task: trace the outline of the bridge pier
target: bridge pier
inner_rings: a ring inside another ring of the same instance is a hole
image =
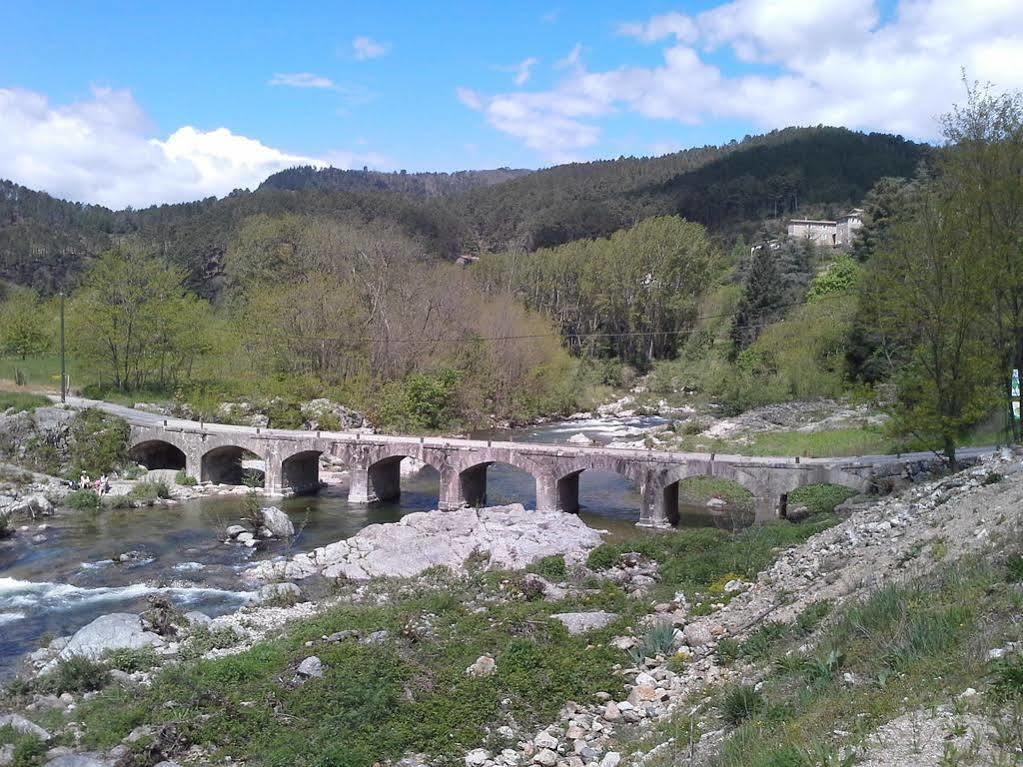
[[[537,509],[541,511],[561,511],[569,513],[577,513],[580,507],[579,498],[579,479],[581,470],[559,478],[548,475],[539,475],[536,480],[536,501]]]
[[[678,502],[677,483],[665,487],[659,482],[653,471],[647,471],[646,475],[639,484],[641,500],[640,517],[636,524],[640,527],[655,529],[670,529],[678,518]]]
[[[348,501],[352,503],[366,504],[399,499],[401,493],[400,480],[400,463],[403,458],[399,456],[380,461],[366,468],[354,466],[350,468],[350,485]]]

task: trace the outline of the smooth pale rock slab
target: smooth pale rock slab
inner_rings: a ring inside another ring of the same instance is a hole
[[[576,635],[604,627],[618,615],[602,611],[594,611],[592,612],[582,612],[560,613],[550,616],[562,623],[570,634]]]
[[[0,728],[9,727],[20,733],[33,736],[44,742],[50,740],[51,734],[45,729],[24,717],[17,714],[8,714],[0,717]]]
[[[75,633],[58,655],[58,659],[66,659],[77,655],[96,660],[109,651],[120,649],[137,649],[148,646],[159,646],[165,643],[160,636],[143,629],[138,615],[127,613],[113,613],[99,617]]]
[[[589,527],[575,515],[558,512],[526,511],[521,504],[503,507],[411,513],[394,523],[370,525],[351,538],[284,560],[260,563],[246,572],[246,576],[260,580],[299,579],[318,574],[328,578],[365,579],[382,576],[412,577],[432,567],[440,566],[461,572],[470,557],[479,553],[489,560],[488,567],[495,569],[520,569],[546,556],[563,555],[569,563],[581,562],[588,551],[601,543],[601,532]]]
[[[55,758],[45,763],[44,767],[108,767],[109,763],[84,754],[67,754]]]

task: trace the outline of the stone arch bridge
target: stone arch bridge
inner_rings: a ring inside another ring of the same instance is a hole
[[[264,491],[276,495],[310,492],[319,488],[319,459],[326,454],[347,465],[351,473],[349,501],[363,503],[397,499],[401,490],[400,462],[408,456],[434,468],[440,476],[439,507],[444,510],[486,503],[487,468],[496,463],[510,464],[535,478],[537,509],[573,512],[579,509],[579,476],[586,470],[612,471],[633,481],[641,496],[639,526],[666,527],[678,519],[679,482],[693,476],[710,476],[732,480],[753,493],[757,520],[783,515],[788,492],[808,483],[835,483],[864,492],[918,464],[934,462],[933,454],[832,459],[758,457],[459,439],[411,437],[253,428],[158,418],[150,414],[119,408],[117,413],[131,422],[131,453],[135,459],[151,468],[180,469],[202,482],[241,483],[245,459],[261,461],[264,468]]]

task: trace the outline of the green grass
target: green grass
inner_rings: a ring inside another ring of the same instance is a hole
[[[779,550],[794,546],[838,521],[830,515],[824,515],[797,526],[784,521],[772,521],[734,533],[712,528],[696,528],[680,529],[668,534],[644,534],[613,543],[605,543],[591,551],[587,563],[593,569],[605,569],[613,565],[623,553],[636,551],[659,562],[660,581],[653,589],[651,598],[669,600],[679,589],[691,595],[701,591],[711,590],[720,580],[738,577],[749,580],[775,560]]]
[[[382,758],[396,758],[409,750],[454,756],[479,744],[484,725],[503,718],[501,700],[510,699],[513,715],[521,722],[539,723],[555,715],[566,699],[585,699],[620,682],[612,673],[613,663],[622,661],[622,652],[607,646],[610,629],[586,637],[570,637],[559,623],[545,619],[553,609],[545,603],[501,603],[480,614],[465,608],[471,593],[460,592],[458,600],[440,600],[431,595],[384,607],[343,606],[292,627],[284,638],[263,643],[239,655],[171,667],[160,672],[149,690],[127,692],[111,689],[81,707],[90,746],[110,747],[140,723],[183,722],[196,742],[214,744],[219,755],[248,760],[257,755],[264,765],[369,765]],[[377,644],[361,644],[353,640],[307,648],[304,642],[345,629],[387,630],[392,638]],[[326,676],[294,688],[280,682],[292,678],[298,662],[314,652],[326,666]],[[475,679],[464,670],[485,652],[497,658],[497,674]],[[432,612],[433,635],[421,640],[401,635],[425,612]],[[163,705],[168,699],[179,703],[171,710]]]
[[[743,641],[720,645],[730,664],[742,659],[767,671],[755,695],[750,688],[728,687],[718,689],[716,709],[709,710],[699,728],[683,722],[690,731],[708,731],[726,724],[732,727],[714,767],[808,767],[845,764],[837,758],[841,746],[857,745],[882,724],[908,711],[951,703],[967,686],[981,689],[992,711],[1005,711],[1005,700],[1023,701],[1023,663],[1015,655],[1003,663],[987,661],[987,650],[1020,638],[1018,615],[1023,598],[1006,582],[1014,580],[1009,565],[988,559],[961,561],[942,566],[935,574],[911,582],[885,585],[865,598],[832,611],[828,604],[812,605],[791,624],[766,623]],[[676,721],[661,728],[653,738],[680,726]]]
[[[857,495],[856,491],[840,485],[818,483],[803,486],[793,491],[788,494],[788,508],[799,506],[806,506],[811,515],[832,513],[837,506],[849,498]]]
[[[919,440],[895,438],[879,425],[814,432],[792,431],[768,432],[752,434],[748,443],[683,434],[678,436],[675,448],[686,451],[758,456],[843,457],[863,455],[884,455],[909,452],[925,452],[935,447]],[[993,427],[987,426],[972,432],[960,441],[960,447],[988,446],[1004,442],[1004,433]]]
[[[41,387],[55,391],[59,391],[60,385],[60,358],[58,353],[27,357],[25,360],[15,357],[0,356],[0,379],[13,382],[22,378],[26,386]],[[74,385],[78,377],[79,368],[69,358],[68,373],[71,381]]]
[[[737,483],[729,480],[710,476],[697,476],[682,480],[679,484],[679,490],[680,500],[684,499],[692,502],[703,503],[712,498],[720,498],[736,508],[743,510],[753,509],[754,497],[748,490]]]
[[[822,520],[799,526],[777,522],[733,535],[715,530],[683,530],[671,535],[641,532],[615,546],[601,547],[611,563],[624,551],[639,551],[659,561],[663,578],[643,600],[630,599],[616,583],[586,581],[584,573],[567,570],[564,577],[588,588],[560,602],[508,598],[525,579],[523,573],[477,572],[465,579],[432,573],[412,586],[394,587],[386,605],[342,604],[315,618],[291,624],[281,636],[236,655],[213,660],[197,660],[205,650],[236,644],[238,638],[201,630],[181,648],[184,661],[158,672],[150,689],[109,689],[80,706],[88,748],[109,748],[139,724],[178,723],[196,743],[210,744],[218,761],[227,757],[269,765],[334,765],[362,767],[412,751],[434,755],[443,764],[460,764],[463,752],[482,743],[498,750],[505,745],[485,736],[487,729],[513,720],[526,730],[552,720],[567,700],[591,701],[599,690],[622,694],[622,680],[614,670],[631,661],[626,653],[609,645],[609,640],[646,613],[651,599],[662,600],[680,589],[706,589],[734,572],[750,578],[775,559],[780,549],[799,542],[830,523]],[[557,611],[605,609],[620,616],[604,629],[573,637],[549,615]],[[389,639],[366,646],[354,640],[326,644],[318,641],[323,635],[350,629],[389,632]],[[326,666],[326,675],[295,688],[290,685],[298,662],[315,653]],[[497,674],[482,678],[467,676],[464,670],[484,653],[496,658]],[[671,651],[671,629],[654,627],[647,638],[651,653]],[[561,563],[549,558],[539,569],[551,576],[561,572]]]
[[[750,444],[739,443],[728,440],[685,435],[680,438],[680,448],[688,451],[761,456],[841,457],[859,455],[898,453],[898,445],[879,427],[862,427],[815,432],[790,431],[782,432],[767,432],[752,435]]]
[[[41,395],[23,392],[0,391],[0,413],[12,408],[15,412],[32,411],[39,407],[42,407],[53,404],[47,397]]]

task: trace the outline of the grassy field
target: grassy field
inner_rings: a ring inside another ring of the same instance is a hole
[[[26,387],[36,389],[44,389],[54,391],[59,391],[60,385],[60,358],[58,354],[29,357],[24,360],[16,357],[0,357],[0,380],[12,382],[23,380]],[[68,372],[73,384],[77,381],[79,370],[73,361],[69,361]]]
[[[793,431],[767,432],[754,434],[746,441],[708,438],[697,435],[680,435],[674,447],[685,451],[764,456],[839,457],[861,455],[881,455],[929,450],[929,446],[918,441],[894,438],[881,427],[860,427],[815,432]],[[961,447],[994,445],[1004,440],[1004,433],[994,426],[977,430],[961,441]]]
[[[42,395],[31,393],[15,391],[6,391],[0,390],[0,413],[12,408],[16,412],[35,410],[33,409],[51,404],[51,401],[46,397]]]

